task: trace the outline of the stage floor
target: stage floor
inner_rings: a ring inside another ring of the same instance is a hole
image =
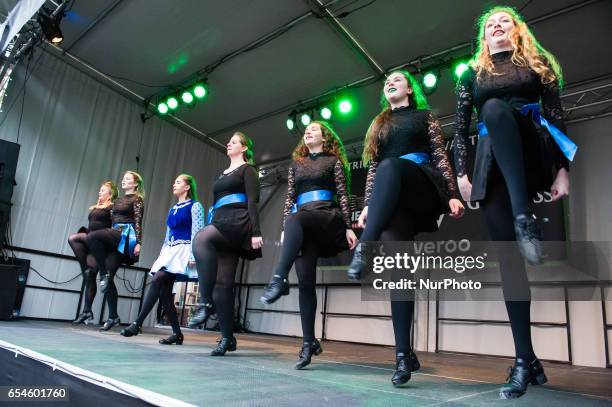
[[[198,405],[258,406],[335,405],[367,406],[402,405],[426,406],[441,405],[508,405],[508,401],[498,399],[499,384],[505,380],[509,359],[418,352],[422,367],[404,388],[395,388],[389,383],[393,370],[393,349],[388,347],[360,345],[326,341],[322,343],[324,351],[309,367],[299,372],[293,369],[301,343],[301,339],[249,334],[237,335],[239,350],[222,357],[210,357],[209,352],[216,344],[218,333],[186,330],[184,346],[162,346],[157,343],[159,338],[169,334],[166,329],[148,329],[138,337],[124,338],[115,332],[99,333],[96,326],[75,328],[66,323],[21,320],[10,322],[0,321],[0,339],[90,371],[180,400]],[[530,386],[528,393],[511,405],[538,406],[591,406],[612,404],[612,370],[545,363],[549,384],[536,387]]]

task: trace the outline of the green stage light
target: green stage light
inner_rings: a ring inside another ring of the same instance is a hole
[[[293,119],[292,118],[288,118],[286,121],[286,126],[289,131],[292,131],[295,127],[295,123]]]
[[[346,99],[342,99],[338,104],[338,107],[339,111],[343,114],[348,114],[352,109],[352,104],[350,100]]]
[[[459,79],[466,70],[468,70],[469,67],[467,63],[465,62],[459,62],[455,67],[454,72],[457,79]]]
[[[431,72],[427,72],[423,77],[423,83],[426,88],[431,89],[435,87],[437,83],[438,79],[436,75]]]
[[[301,122],[304,126],[308,126],[311,122],[311,117],[307,113],[303,113],[300,118]]]
[[[172,96],[168,98],[166,102],[167,105],[170,110],[175,110],[178,106],[178,101],[176,97]]]
[[[168,106],[163,102],[162,102],[157,105],[157,111],[161,114],[163,115],[167,113],[168,111]]]
[[[320,116],[325,120],[329,120],[332,116],[332,110],[328,107],[323,107],[320,111]]]
[[[193,94],[194,94],[196,98],[201,99],[203,98],[208,94],[206,86],[203,84],[196,84],[193,88]]]
[[[186,104],[190,104],[194,101],[194,97],[192,93],[190,91],[186,90],[181,94],[181,100]]]

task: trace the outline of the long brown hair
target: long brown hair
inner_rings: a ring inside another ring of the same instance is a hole
[[[131,174],[136,182],[137,186],[136,187],[136,195],[140,197],[143,200],[145,196],[144,183],[142,176],[138,173],[134,171],[129,170],[127,171],[126,171],[124,175],[127,174]]]
[[[247,136],[243,133],[238,131],[233,134],[236,135],[240,138],[240,143],[248,149],[243,152],[243,158],[245,162],[251,165],[255,165],[253,158],[254,154],[253,149],[253,141]]]
[[[111,206],[113,202],[117,199],[118,195],[118,188],[112,181],[108,180],[103,182],[100,186],[101,187],[105,186],[109,188],[111,192],[111,196],[109,201],[106,205],[100,206],[99,206],[98,202],[97,202],[89,207],[89,210],[92,210],[96,208],[105,208]]]
[[[335,156],[339,160],[343,167],[348,190],[350,190],[351,173],[345,148],[342,141],[336,132],[328,122],[322,121],[315,121],[311,122],[319,125],[321,129],[323,140],[323,152],[331,154]],[[305,145],[303,136],[291,155],[295,161],[302,162],[309,154],[309,148]]]
[[[519,13],[513,7],[496,6],[483,13],[477,20],[478,36],[478,47],[470,63],[475,72],[479,80],[485,72],[491,75],[497,75],[494,71],[494,67],[485,37],[486,22],[492,15],[499,12],[503,12],[509,15],[513,21],[515,28],[510,32],[509,39],[513,48],[511,60],[515,65],[523,67],[528,67],[539,75],[542,83],[545,84],[558,80],[560,87],[563,83],[563,78],[561,68],[556,58],[539,43]]]
[[[385,96],[383,87],[380,102],[382,109],[380,113],[373,119],[367,131],[364,142],[364,148],[362,156],[363,163],[367,165],[370,160],[378,156],[378,149],[381,140],[386,138],[391,128],[391,107]],[[409,96],[409,106],[413,106],[417,109],[429,109],[429,105],[422,89],[418,81],[406,70],[396,70],[391,72],[388,76],[399,73],[405,77],[412,92]]]

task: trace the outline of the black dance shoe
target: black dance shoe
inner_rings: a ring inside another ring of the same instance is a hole
[[[92,322],[93,322],[93,313],[90,311],[84,311],[71,323],[74,325],[78,325],[83,323],[88,324]]]
[[[182,345],[183,343],[184,337],[182,333],[174,333],[167,338],[163,338],[159,340],[159,343],[163,345],[172,345],[170,344]]]
[[[215,314],[215,309],[214,305],[211,300],[203,304],[198,304],[198,306],[193,317],[189,322],[188,327],[191,328],[197,328],[201,326],[201,325],[205,325],[208,320],[211,316]]]
[[[394,386],[400,386],[406,383],[410,380],[411,376],[411,372],[418,370],[421,367],[413,351],[409,352],[411,353],[406,354],[402,352],[396,353],[396,369],[393,376],[391,380]]]
[[[110,278],[109,274],[106,274],[100,277],[99,287],[102,294],[106,294],[108,290],[110,282]]]
[[[320,355],[323,350],[319,341],[315,339],[313,342],[304,342],[302,348],[299,353],[299,361],[293,366],[297,371],[302,369],[311,363],[312,354],[316,355]]]
[[[537,385],[541,385],[547,382],[547,378],[545,374],[542,366],[539,360],[535,358],[530,364],[523,359],[517,358],[513,367],[509,367],[508,373],[507,384],[500,388],[500,399],[514,399],[522,396],[526,392],[528,384]]]
[[[100,331],[107,331],[114,327],[115,326],[120,324],[120,318],[118,317],[116,318],[110,318],[106,321],[105,322],[102,327],[99,328]]]
[[[420,363],[418,360],[416,355],[412,349],[409,354],[409,358],[411,359],[411,371],[414,372],[420,369]]]
[[[285,296],[289,294],[289,290],[290,288],[287,279],[282,279],[275,276],[270,283],[266,286],[264,290],[264,294],[260,297],[260,301],[264,304],[271,304],[277,301],[281,296]]]
[[[138,335],[141,331],[141,327],[135,322],[131,323],[128,327],[121,330],[120,334],[125,337],[129,337]]]
[[[237,343],[236,338],[232,336],[231,338],[226,338],[224,337],[217,341],[218,344],[216,348],[211,351],[211,356],[224,356],[226,352],[236,351],[237,347]]]
[[[366,257],[365,255],[366,247],[364,243],[358,243],[354,252],[352,260],[348,270],[347,275],[349,280],[360,280],[362,276],[364,268],[366,267]]]
[[[541,241],[543,237],[541,229],[537,221],[537,218],[532,214],[520,214],[515,217],[514,222],[514,226],[516,237],[521,253],[530,265],[539,265],[542,261],[542,252]]]

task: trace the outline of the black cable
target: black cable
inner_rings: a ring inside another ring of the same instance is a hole
[[[520,8],[518,9],[518,13],[522,13],[523,11],[533,0],[527,0],[525,4]]]
[[[23,87],[18,91],[17,96],[12,102],[8,109],[7,109],[6,113],[4,117],[0,123],[0,129],[15,105],[15,103],[19,100],[19,96],[23,90]],[[29,76],[25,75],[27,76],[26,82],[30,78],[36,68],[42,57],[43,53],[40,53],[40,54],[37,58],[31,71]]]
[[[38,271],[33,267],[31,265],[30,268],[33,271],[44,280],[50,283],[57,285],[61,285],[69,283],[75,280],[83,274],[79,272],[75,277],[74,277],[69,280],[63,282],[59,282],[53,281],[45,277]]]
[[[371,5],[377,1],[378,0],[370,0],[369,2],[361,6],[355,8],[351,10],[343,12],[337,15],[336,18],[344,18],[353,13],[357,11],[367,7]]]
[[[29,79],[28,74],[29,67],[34,54],[34,48],[32,48],[28,55],[28,59],[26,65],[24,79],[22,89],[23,89],[22,100],[21,110],[19,118],[18,126],[17,130],[16,143],[19,143],[20,132],[24,111],[27,87],[26,87],[28,79]]]

